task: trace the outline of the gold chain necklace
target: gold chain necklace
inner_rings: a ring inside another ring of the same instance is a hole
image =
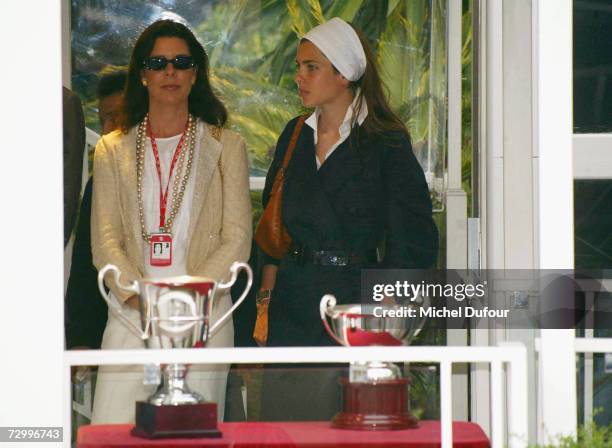
[[[180,173],[182,172],[185,161],[185,150],[181,148],[177,169],[173,183],[172,196],[171,211],[164,227],[160,228],[160,232],[171,232],[173,222],[181,205],[191,170],[195,146],[197,120],[190,114],[188,120],[187,131],[188,151],[186,168],[181,179]],[[150,242],[151,234],[146,231],[144,215],[143,194],[143,181],[145,146],[145,140],[148,118],[148,113],[138,127],[136,141],[137,181],[137,193],[140,223],[141,225],[141,235],[146,242]]]

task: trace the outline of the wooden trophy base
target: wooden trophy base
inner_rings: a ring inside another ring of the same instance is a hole
[[[214,438],[221,437],[221,433],[217,427],[217,403],[208,403],[177,405],[165,405],[157,406],[146,402],[138,401],[136,405],[136,424],[130,433],[134,436],[150,439],[167,438]]]
[[[394,380],[380,381],[376,383],[351,383],[346,377],[339,380],[342,387],[343,403],[343,410],[334,416],[331,426],[341,429],[364,430],[398,430],[418,427],[418,420],[408,411],[408,399],[407,386],[411,380],[404,378]]]

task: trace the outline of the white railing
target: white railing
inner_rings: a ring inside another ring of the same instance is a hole
[[[580,353],[584,353],[585,357],[585,387],[584,394],[585,398],[584,403],[584,423],[587,424],[592,420],[593,408],[593,354],[598,353],[612,353],[612,338],[604,338],[582,337],[580,338],[573,338],[573,344],[569,344],[564,350],[570,350],[575,354]],[[535,348],[541,358],[544,350],[541,339],[537,338],[535,342]],[[540,442],[549,441],[557,435],[549,433],[539,435]],[[543,418],[542,426],[545,431],[550,422]],[[540,384],[548,380],[540,371]]]
[[[603,291],[607,292],[612,291],[612,280],[606,279],[590,280],[580,279],[576,281],[585,295],[585,323],[584,338],[577,338],[575,347],[577,353],[584,353],[584,390],[583,413],[583,424],[587,425],[592,421],[593,411],[593,401],[594,385],[593,381],[594,371],[594,353],[612,353],[612,348],[608,346],[608,350],[591,350],[591,348],[606,346],[605,339],[598,338],[594,338],[594,324],[595,298],[598,293]]]
[[[576,338],[575,343],[575,351],[578,353],[594,354],[595,353],[612,353],[612,338]]]
[[[451,377],[453,363],[491,363],[492,413],[493,417],[492,434],[492,448],[527,446],[527,352],[522,344],[506,343],[498,347],[348,347],[302,347],[297,350],[291,347],[273,348],[213,348],[202,350],[183,349],[163,350],[116,350],[64,351],[65,390],[70,391],[70,367],[81,365],[110,365],[180,363],[224,364],[283,363],[339,363],[359,361],[419,362],[438,363],[440,367],[441,442],[443,448],[452,448],[452,394]],[[66,393],[64,405],[64,413],[67,428],[71,428],[71,397]],[[504,413],[504,367],[506,367],[508,394],[508,403]],[[503,425],[505,413],[507,417],[507,425]]]
[[[575,349],[576,353],[584,353],[584,417],[583,422],[586,426],[592,421],[593,413],[593,376],[594,372],[593,355],[596,353],[612,353],[612,338],[601,338],[586,337],[582,338],[576,338],[575,343]],[[591,327],[591,329],[584,332],[592,336],[593,331]]]

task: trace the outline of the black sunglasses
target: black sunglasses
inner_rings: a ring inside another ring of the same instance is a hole
[[[144,59],[142,64],[145,69],[156,71],[164,70],[170,62],[176,70],[185,70],[196,67],[193,57],[189,56],[180,55],[172,59],[168,59],[162,56],[154,56]]]

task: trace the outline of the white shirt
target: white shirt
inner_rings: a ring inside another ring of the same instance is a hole
[[[339,128],[340,137],[330,148],[325,155],[324,162],[330,156],[337,147],[347,139],[351,131],[351,124],[355,110],[357,109],[357,100],[359,96],[359,90],[357,90],[353,101],[346,111],[345,116]],[[314,130],[314,142],[316,146],[318,140],[317,129],[318,121],[320,113],[320,109],[318,106],[314,112],[304,122]],[[367,105],[364,97],[362,100],[362,105],[356,120],[358,125],[362,125],[368,113]],[[321,167],[321,163],[315,153],[315,155],[317,170]]]
[[[182,202],[172,226],[172,265],[164,267],[150,265],[150,244],[145,243],[143,252],[145,269],[144,276],[150,278],[159,278],[186,275],[187,250],[190,239],[188,232],[190,219],[190,213],[195,187],[196,172],[197,162],[200,150],[200,141],[204,131],[202,122],[198,122],[196,129],[196,141],[190,175],[185,190]],[[147,137],[145,144],[145,154],[143,178],[143,201],[146,232],[151,233],[159,232],[160,216],[159,180],[152,149],[151,140]],[[181,135],[165,138],[155,138],[160,160],[162,179],[162,190],[168,185],[168,179],[171,161],[181,136]],[[181,180],[187,166],[188,152],[186,152],[183,169],[180,173],[177,161],[170,180],[166,208],[166,222],[172,210],[172,190],[175,177],[179,175]],[[185,152],[189,150],[187,135],[182,147]]]

